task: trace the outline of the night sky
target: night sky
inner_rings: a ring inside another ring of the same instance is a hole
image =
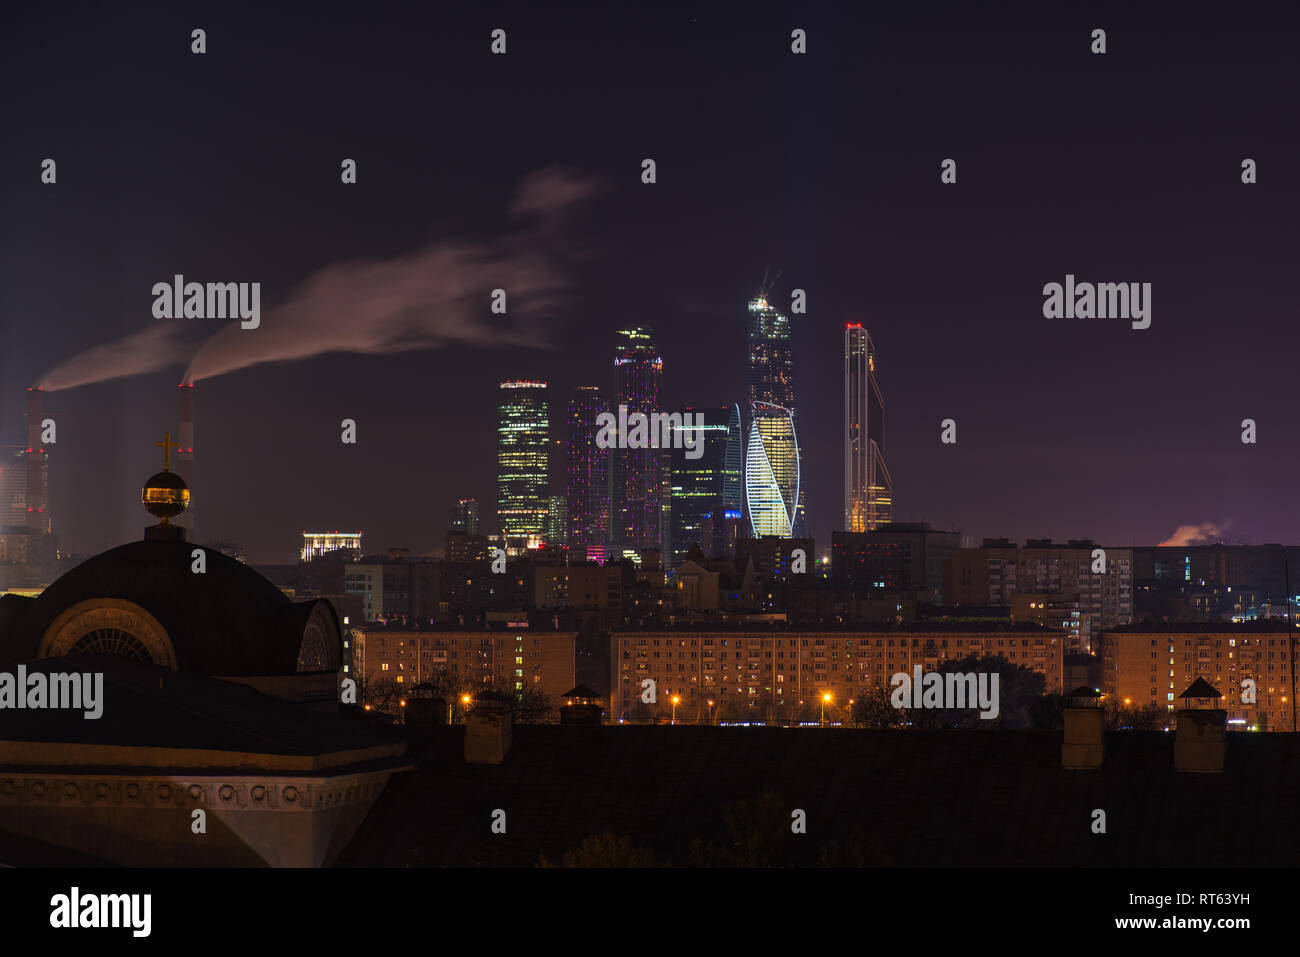
[[[22,442],[24,389],[83,351],[169,324],[196,347],[220,321],[152,319],[152,285],[182,272],[188,280],[262,283],[262,336],[316,274],[363,285],[357,310],[319,293],[280,330],[311,340],[315,316],[343,348],[371,339],[366,317],[390,308],[383,354],[333,353],[240,368],[197,385],[199,538],[242,543],[252,562],[293,561],[302,530],[364,529],[367,550],[439,548],[456,498],[475,495],[493,531],[497,381],[511,377],[549,380],[555,425],[576,385],[612,386],[615,329],[651,325],[664,359],[664,407],[745,402],[744,308],[770,263],[783,312],[795,286],[808,291],[808,315],[793,317],[796,380],[809,521],[821,552],[843,517],[843,325],[863,321],[876,341],[896,520],[929,522],[974,537],[1091,537],[1104,544],[1156,544],[1185,524],[1213,523],[1243,542],[1300,542],[1291,496],[1300,447],[1294,384],[1300,241],[1300,91],[1295,22],[1250,7],[1205,16],[1079,4],[1068,11],[981,5],[878,10],[875,5],[544,5],[305,5],[287,14],[233,4],[166,4],[129,10],[73,5],[14,7],[0,37],[0,442]],[[175,422],[183,361],[158,371],[48,393],[45,405],[59,429],[51,467],[51,507],[64,550],[89,554],[141,536],[140,484],[162,465],[155,443]],[[1152,327],[1139,332],[1122,320],[1045,320],[1042,287],[1070,273],[1083,282],[1152,282]],[[508,318],[489,313],[489,289],[529,277],[537,292],[513,297]],[[530,219],[508,212],[526,181],[560,212]],[[413,306],[387,277],[422,275]],[[341,445],[339,421],[357,419],[359,444]],[[339,183],[343,158],[358,160],[358,185]],[[508,54],[488,53],[493,28],[507,29]],[[943,418],[957,419],[958,445],[939,443]],[[940,161],[957,159],[957,185],[939,183]],[[790,53],[792,28],[808,30],[808,54]],[[1241,419],[1258,421],[1258,445],[1241,443]],[[43,158],[57,160],[57,185],[40,184]],[[207,54],[190,53],[193,28],[207,29]],[[1256,159],[1259,183],[1242,185],[1241,161]],[[1107,30],[1107,54],[1089,52],[1094,27]],[[657,184],[640,183],[643,158],[657,160]]]

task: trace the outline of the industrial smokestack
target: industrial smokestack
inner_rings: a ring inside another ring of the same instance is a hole
[[[48,470],[48,456],[41,443],[43,415],[42,406],[42,391],[40,387],[28,388],[28,411],[26,456],[27,460],[27,483],[26,492],[27,528],[32,533],[48,533],[53,530],[47,502]]]
[[[194,509],[195,483],[195,437],[194,384],[181,382],[179,398],[178,461],[177,472],[190,489],[190,507],[176,524],[181,524],[189,528],[188,540],[197,543],[197,529]]]

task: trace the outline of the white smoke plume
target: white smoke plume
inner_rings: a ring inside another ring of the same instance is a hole
[[[1180,525],[1168,539],[1159,543],[1160,546],[1187,546],[1203,542],[1208,542],[1221,536],[1230,523],[1219,525],[1212,523],[1205,523],[1194,525]]]
[[[91,348],[62,363],[43,377],[38,384],[46,391],[55,391],[127,376],[153,372],[185,362],[194,352],[196,337],[194,327],[175,322],[161,322],[116,341]]]
[[[567,215],[601,190],[596,179],[551,166],[522,178],[509,212],[528,223],[496,240],[444,240],[393,259],[332,264],[303,281],[276,305],[264,310],[259,329],[242,329],[237,321],[224,326],[193,351],[197,320],[154,320],[155,325],[117,342],[96,347],[61,364],[39,381],[49,391],[150,372],[190,360],[183,382],[192,382],[264,363],[307,358],[331,352],[386,354],[456,345],[552,348],[554,316],[567,300],[571,285],[568,265],[582,252],[564,235]],[[507,293],[507,314],[490,312],[490,293],[499,287]]]

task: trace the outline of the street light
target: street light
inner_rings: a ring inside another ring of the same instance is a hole
[[[822,694],[821,705],[821,725],[824,726],[825,720],[825,705],[831,702],[832,698],[831,694],[828,691]]]
[[[715,703],[713,699],[709,699],[707,702],[709,710],[709,723],[712,724],[712,710]]]
[[[680,699],[677,695],[673,695],[671,699],[672,706],[672,719],[671,723],[675,725],[675,713],[676,707],[680,701]]]

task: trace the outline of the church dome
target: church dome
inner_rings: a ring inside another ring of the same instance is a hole
[[[308,672],[336,672],[341,665],[341,632],[329,601],[294,602],[258,572],[220,552],[180,540],[152,539],[120,546],[84,561],[53,583],[37,597],[9,603],[0,612],[0,660],[13,661],[81,654],[109,653],[123,655],[179,671],[217,676],[285,676]],[[203,552],[204,571],[196,571],[195,550]]]

